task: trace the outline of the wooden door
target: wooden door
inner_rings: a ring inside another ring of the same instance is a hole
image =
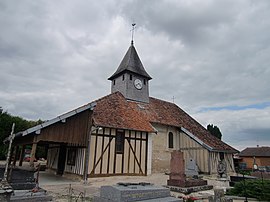
[[[58,160],[57,169],[57,174],[59,175],[63,175],[65,169],[66,157],[67,149],[66,145],[60,145]]]

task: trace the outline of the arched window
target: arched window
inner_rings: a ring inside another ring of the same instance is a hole
[[[169,132],[168,137],[168,148],[173,148],[173,133],[171,132]]]

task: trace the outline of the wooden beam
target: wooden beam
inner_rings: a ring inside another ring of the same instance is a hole
[[[128,173],[129,173],[130,167],[130,147],[128,147],[128,156],[127,160],[128,158],[127,172]],[[129,129],[129,141],[131,136],[131,131]]]
[[[23,145],[20,152],[19,162],[19,166],[22,166],[24,156],[25,146],[26,145]]]
[[[104,136],[105,132],[105,128],[103,128],[103,132],[101,133],[103,133],[102,140],[102,144],[101,151],[105,150],[104,149],[104,139],[105,137]],[[101,158],[100,167],[100,174],[102,174],[103,158]]]
[[[107,160],[108,158],[107,165],[107,174],[109,174],[110,168],[110,154],[111,148],[109,143],[108,149],[108,156]],[[113,139],[112,135],[109,139],[109,142]],[[112,131],[110,127],[110,129],[109,132],[110,136]]]
[[[86,139],[85,143],[87,147],[85,152],[84,167],[83,176],[85,185],[87,183],[88,175],[89,166],[90,152],[91,140],[92,128],[91,130],[92,126],[92,111],[89,111],[88,116],[87,128],[86,135],[87,136]]]
[[[19,146],[15,146],[14,156],[13,163],[13,167],[17,166],[16,165],[16,162],[19,149]]]
[[[145,148],[145,175],[147,175],[147,170],[148,156],[148,135],[149,135],[147,131],[146,135]]]
[[[30,163],[29,161],[30,167],[34,167],[34,163],[35,157],[37,146],[37,141],[36,143],[37,136],[35,136],[34,139],[32,146],[30,157]]]

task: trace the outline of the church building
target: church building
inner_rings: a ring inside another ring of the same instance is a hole
[[[59,174],[71,173],[79,175],[86,179],[90,177],[125,175],[148,175],[155,172],[169,172],[171,154],[172,150],[179,150],[183,152],[186,164],[190,159],[194,160],[200,173],[216,174],[219,161],[225,162],[227,172],[234,172],[233,155],[236,150],[219,139],[213,136],[201,125],[178,106],[173,103],[154,98],[149,96],[149,90],[151,77],[143,66],[132,41],[129,48],[116,71],[107,79],[111,81],[111,94],[103,97],[34,127],[16,134],[14,143],[18,146],[32,145],[31,158],[31,163],[33,162],[37,145],[44,145],[48,148],[47,159],[47,168],[54,170]]]

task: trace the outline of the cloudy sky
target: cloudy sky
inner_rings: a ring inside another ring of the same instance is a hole
[[[146,70],[153,78],[150,82],[150,96],[173,102],[173,96],[175,103],[200,122],[205,128],[209,123],[219,126],[223,135],[223,140],[240,150],[246,147],[270,145],[270,83],[270,1],[266,0],[165,0],[161,1],[151,0],[114,0],[102,1],[78,0],[74,1],[62,0],[26,0],[22,1],[2,0],[0,6],[0,106],[11,114],[34,120],[38,119],[47,120],[110,93],[110,82],[106,79],[114,73],[130,44],[131,36],[131,24],[136,21],[135,46]]]

